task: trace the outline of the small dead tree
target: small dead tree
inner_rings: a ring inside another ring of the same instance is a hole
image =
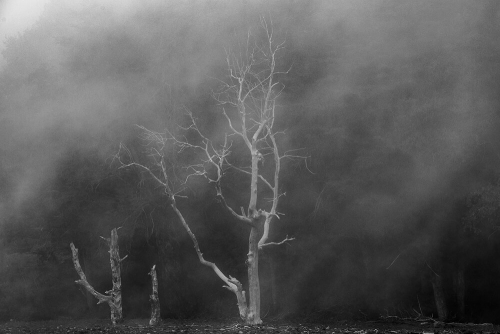
[[[73,257],[73,262],[80,279],[74,282],[81,285],[98,300],[98,304],[106,302],[109,306],[111,311],[111,320],[113,325],[122,322],[123,318],[122,311],[121,282],[121,263],[127,256],[123,258],[119,258],[119,251],[117,230],[116,228],[111,231],[111,238],[103,238],[107,243],[109,247],[111,269],[112,273],[112,289],[102,294],[96,291],[89,283],[84,272],[81,267],[79,261],[78,250],[73,243],[70,243]]]
[[[270,245],[280,245],[294,239],[286,237],[280,242],[269,242],[270,227],[274,218],[280,218],[277,208],[280,197],[279,181],[282,159],[286,157],[302,157],[280,153],[277,138],[278,132],[274,129],[277,100],[284,86],[275,77],[286,72],[278,72],[276,62],[279,51],[283,49],[284,43],[275,43],[272,29],[263,18],[262,21],[265,43],[256,42],[249,32],[245,53],[226,53],[227,70],[227,78],[223,80],[221,89],[212,95],[221,108],[221,115],[227,126],[225,135],[213,139],[206,136],[199,126],[197,119],[191,111],[186,110],[188,124],[175,133],[171,131],[157,132],[138,126],[142,131],[142,138],[147,144],[147,154],[152,162],[151,166],[133,162],[123,162],[122,157],[128,150],[122,144],[116,158],[120,164],[120,168],[137,167],[145,171],[163,188],[171,207],[186,230],[192,241],[200,262],[211,268],[224,283],[224,287],[235,294],[240,316],[247,324],[258,324],[262,322],[260,312],[259,251]],[[201,158],[198,162],[186,164],[183,169],[185,178],[182,184],[188,183],[191,177],[202,177],[214,186],[218,200],[234,219],[250,229],[249,246],[246,263],[248,268],[248,300],[241,283],[234,277],[225,275],[215,264],[204,259],[197,240],[176,203],[182,189],[174,189],[176,182],[172,172],[173,164],[168,153],[172,150],[178,154],[188,151],[194,151]],[[230,168],[250,177],[249,200],[246,210],[241,206],[240,214],[228,204],[224,195],[222,179]],[[246,158],[239,157],[232,159],[232,149],[239,144],[246,153]],[[238,165],[237,161],[246,161],[247,165]],[[263,199],[263,193],[268,197]],[[262,185],[262,192],[258,191]]]
[[[160,315],[160,305],[158,293],[158,282],[157,275],[155,267],[156,267],[154,264],[149,274],[151,276],[152,284],[152,294],[150,295],[151,309],[151,317],[149,323],[150,326],[155,326],[159,324],[161,320]]]

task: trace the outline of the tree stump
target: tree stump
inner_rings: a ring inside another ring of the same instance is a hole
[[[103,239],[106,240],[110,248],[109,252],[110,254],[110,261],[112,273],[112,279],[113,285],[112,289],[102,294],[96,291],[88,282],[86,276],[79,263],[78,250],[73,243],[70,243],[73,257],[73,262],[76,270],[80,278],[81,279],[74,282],[81,285],[98,300],[98,304],[105,302],[110,306],[111,314],[111,320],[113,325],[123,321],[121,291],[121,263],[127,256],[122,259],[119,258],[119,253],[117,229],[116,228],[111,231],[111,238]]]
[[[151,274],[152,286],[152,294],[150,295],[151,309],[151,317],[149,323],[150,326],[155,326],[159,324],[161,320],[160,315],[160,306],[158,292],[158,283],[157,274],[155,269],[155,265],[154,265],[151,270],[149,274],[150,276]]]

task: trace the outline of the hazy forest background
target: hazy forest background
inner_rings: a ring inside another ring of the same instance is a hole
[[[428,316],[437,316],[435,293],[442,291],[449,319],[498,322],[500,311],[500,233],[496,233],[500,225],[500,1],[351,0],[319,1],[196,0],[100,1],[52,0],[34,27],[9,41],[3,53],[6,63],[0,71],[0,319],[48,319],[62,317],[108,317],[109,310],[73,282],[78,278],[71,262],[70,242],[76,243],[90,283],[100,292],[111,288],[108,248],[100,236],[108,237],[112,228],[119,227],[121,254],[129,256],[122,264],[124,317],[149,317],[150,268],[157,264],[163,318],[238,317],[234,297],[208,268],[200,265],[187,235],[170,210],[159,189],[138,169],[118,169],[113,160],[121,142],[126,144],[135,160],[141,161],[143,148],[136,123],[160,132],[168,124],[182,121],[184,107],[192,111],[209,131],[218,132],[221,111],[211,96],[225,70],[225,50],[241,47],[249,28],[259,27],[261,15],[272,19],[276,36],[286,41],[279,67],[290,72],[281,79],[286,86],[279,100],[277,126],[286,131],[279,139],[283,149],[300,148],[307,161],[288,160],[282,167],[280,212],[286,214],[276,221],[271,235],[279,241],[287,234],[297,239],[288,245],[267,250],[261,263],[262,317],[306,316],[312,319],[367,319],[382,315],[415,316],[414,309]],[[234,277],[246,277],[247,233],[219,206],[210,187],[190,187],[188,199],[178,201],[201,245],[205,256]],[[228,176],[227,186],[247,182],[236,173]],[[234,200],[247,195],[233,192],[225,195]]]

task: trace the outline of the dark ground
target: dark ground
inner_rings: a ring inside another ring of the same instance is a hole
[[[122,324],[113,327],[108,320],[68,320],[25,322],[11,321],[0,324],[0,333],[109,333],[202,333],[206,334],[217,333],[236,333],[240,334],[253,333],[271,334],[286,333],[295,333],[354,334],[466,334],[478,333],[485,334],[500,334],[500,326],[489,324],[463,324],[453,323],[447,324],[435,322],[372,321],[368,322],[343,322],[321,323],[267,322],[260,326],[247,326],[235,321],[221,322],[210,322],[197,320],[180,322],[172,321],[164,321],[161,325],[154,327],[148,326],[148,320],[143,319],[127,320]]]

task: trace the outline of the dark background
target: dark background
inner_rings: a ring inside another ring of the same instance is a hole
[[[128,255],[122,266],[124,316],[129,318],[149,316],[150,267],[157,264],[163,318],[237,317],[236,300],[209,268],[200,265],[189,239],[159,190],[147,176],[134,169],[118,169],[113,157],[124,142],[136,160],[146,162],[136,123],[158,131],[183,121],[184,106],[197,115],[208,132],[219,133],[225,124],[219,108],[211,96],[225,73],[225,50],[241,50],[248,30],[258,31],[261,15],[272,21],[277,39],[286,41],[279,68],[291,71],[280,79],[286,86],[279,100],[277,128],[286,131],[280,138],[281,150],[295,149],[308,160],[288,160],[283,167],[280,189],[286,193],[277,210],[285,214],[273,225],[272,239],[278,241],[287,235],[297,238],[292,244],[266,250],[261,263],[263,317],[293,316],[314,319],[369,319],[384,315],[408,317],[437,315],[432,285],[435,274],[443,279],[450,320],[500,322],[500,233],[496,233],[500,222],[500,30],[498,1],[466,0],[240,1],[72,1],[52,0],[34,27],[9,41],[3,53],[6,63],[0,73],[0,319],[38,320],[65,317],[108,317],[109,310],[76,285],[69,243],[74,241],[91,284],[101,293],[111,287],[108,249],[100,236],[108,237],[112,228],[119,227],[121,256]],[[246,283],[247,229],[235,223],[214,199],[211,187],[201,184],[191,188],[179,203],[199,241],[206,259],[217,263],[222,270]],[[227,195],[238,208],[247,191],[242,176],[234,172],[226,178]],[[457,298],[457,274],[463,270],[465,281],[465,314],[460,314]]]

